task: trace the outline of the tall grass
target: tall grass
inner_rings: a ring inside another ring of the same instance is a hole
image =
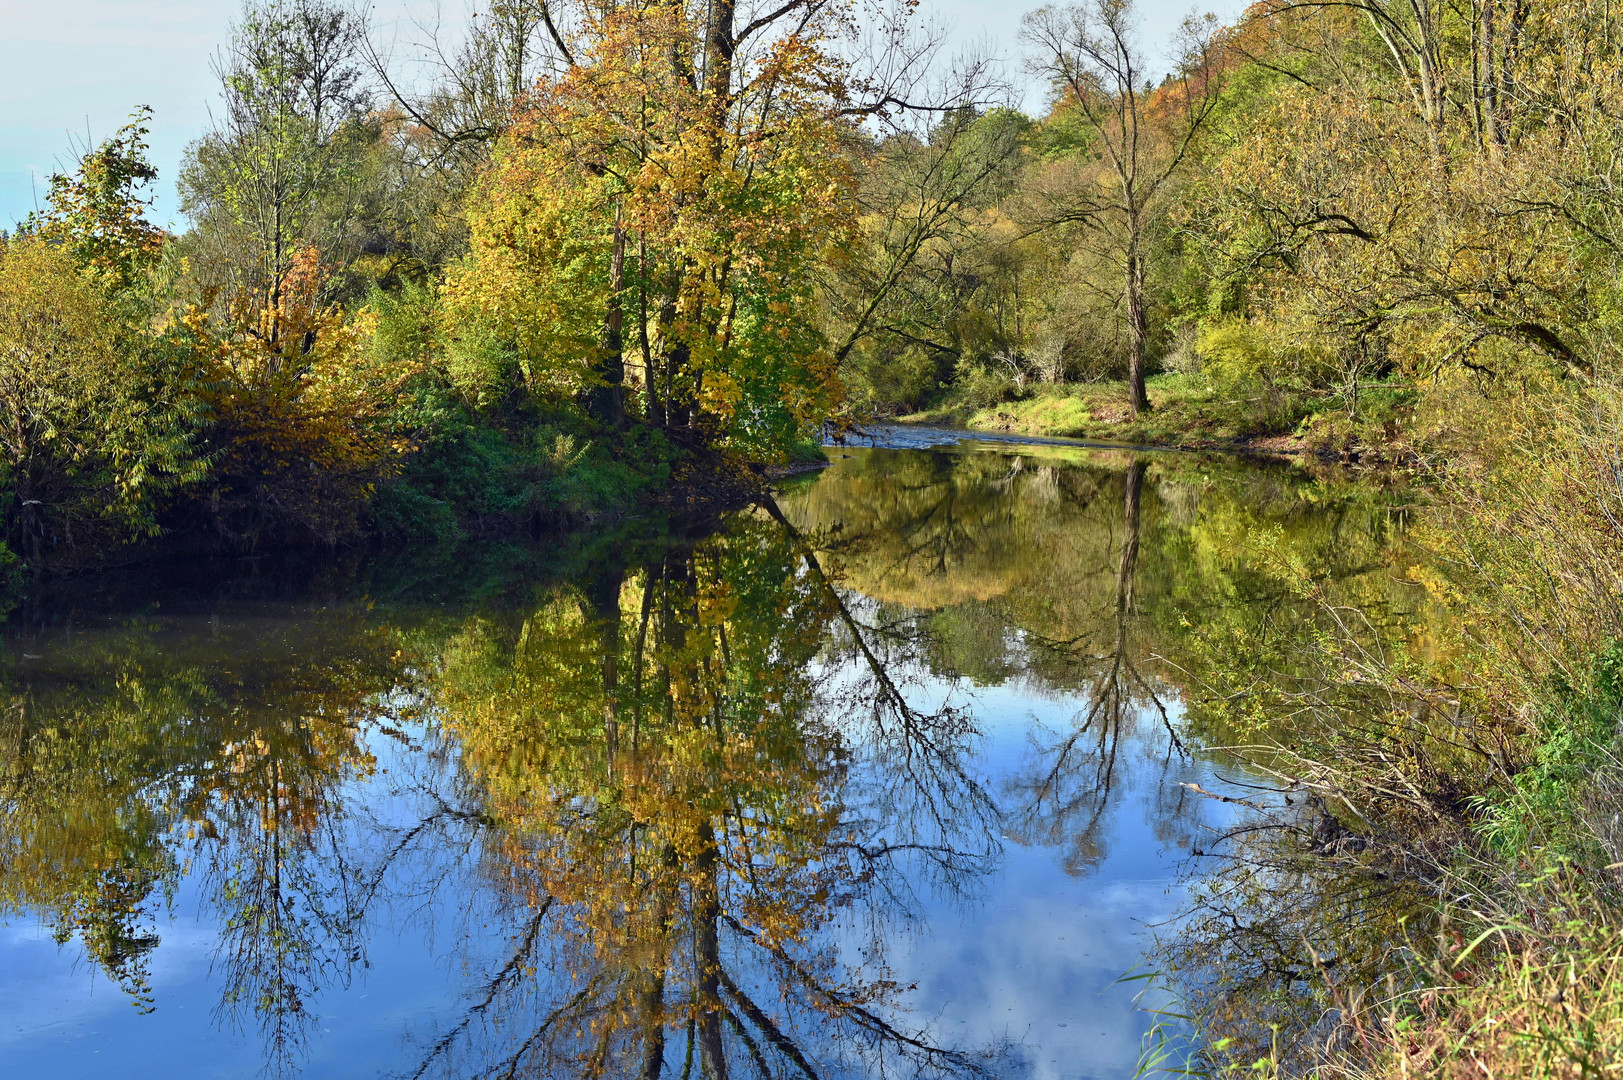
[[[1458,402],[1453,412],[1470,440],[1453,448],[1435,476],[1440,504],[1419,533],[1430,549],[1419,577],[1449,613],[1456,640],[1427,656],[1372,650],[1343,612],[1326,609],[1322,686],[1281,694],[1276,706],[1296,724],[1292,742],[1240,750],[1278,789],[1229,839],[1221,869],[1206,878],[1168,956],[1176,969],[1196,1034],[1183,1071],[1211,1076],[1316,1076],[1338,1080],[1572,1078],[1623,1075],[1623,751],[1618,728],[1623,700],[1623,391],[1602,387],[1514,402]]]

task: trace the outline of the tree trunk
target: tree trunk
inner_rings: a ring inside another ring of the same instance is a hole
[[[658,429],[664,427],[666,422],[664,403],[660,390],[661,373],[656,364],[649,332],[649,316],[646,237],[639,232],[638,336],[643,365],[647,421]]]
[[[20,468],[16,470],[14,486],[19,505],[19,528],[22,539],[22,555],[31,564],[30,569],[37,571],[44,567],[43,532],[43,516],[40,512],[42,502],[35,497],[36,490],[31,473],[30,464],[25,460]]]
[[[1128,376],[1130,405],[1134,419],[1151,409],[1145,385],[1148,344],[1148,318],[1143,259],[1138,247],[1138,234],[1141,228],[1137,220],[1128,224],[1131,235],[1126,258],[1126,299],[1130,336]]]
[[[590,413],[602,423],[617,430],[625,427],[624,378],[625,371],[622,294],[624,287],[624,270],[626,247],[626,234],[617,212],[617,217],[614,228],[609,287],[610,293],[603,334],[603,354],[598,373],[603,385],[592,388]]]
[[[710,0],[710,22],[706,30],[706,69],[705,76],[708,92],[715,112],[714,119],[717,135],[725,125],[731,100],[731,75],[734,52],[733,40],[735,0]]]
[[[701,849],[696,862],[695,921],[698,1004],[700,1011],[698,1026],[701,1062],[705,1075],[715,1080],[727,1080],[727,1068],[722,1039],[722,1010],[720,990],[718,863],[719,857],[713,826],[707,822],[700,830]]]
[[[689,351],[687,342],[674,339],[673,330],[677,320],[682,281],[681,267],[673,271],[658,317],[659,337],[659,364],[662,370],[663,413],[667,428],[674,429],[687,426],[690,417],[691,389],[685,382],[690,376],[688,361]]]
[[[1124,648],[1126,623],[1133,603],[1133,586],[1140,543],[1140,507],[1145,467],[1143,459],[1135,459],[1129,466],[1124,479],[1124,539],[1118,566],[1116,605],[1118,628],[1118,648]]]
[[[593,578],[586,590],[592,617],[599,625],[600,674],[604,698],[604,737],[608,766],[612,774],[615,767],[618,748],[619,724],[619,659],[621,620],[620,594],[624,578],[624,569],[614,564]]]

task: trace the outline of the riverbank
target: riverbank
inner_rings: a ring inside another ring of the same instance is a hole
[[[1277,617],[1257,626],[1199,628],[1199,674],[1189,703],[1190,736],[1210,747],[1227,746],[1270,780],[1241,796],[1255,812],[1240,828],[1202,848],[1223,859],[1172,949],[1168,971],[1200,973],[1185,986],[1201,1037],[1197,1053],[1211,1075],[1307,1076],[1367,1080],[1420,1076],[1575,1078],[1611,1074],[1623,1059],[1623,755],[1619,751],[1623,658],[1616,597],[1623,582],[1616,452],[1617,396],[1609,391],[1572,399],[1499,402],[1500,424],[1460,403],[1452,421],[1478,442],[1432,485],[1432,500],[1405,511],[1405,534],[1386,579],[1424,592],[1423,620],[1394,614],[1391,594],[1334,595],[1263,531],[1248,527],[1224,536],[1225,550],[1252,548],[1277,577],[1278,593],[1311,599],[1319,630],[1290,637]]]
[[[1372,408],[1362,423],[1350,424],[1342,413],[1322,409],[1323,404],[1282,394],[1266,399],[1229,399],[1196,376],[1165,373],[1148,378],[1146,386],[1152,409],[1135,419],[1131,414],[1126,383],[1118,381],[1030,385],[1008,400],[986,403],[953,391],[923,409],[894,418],[902,423],[958,427],[975,431],[1082,440],[1143,447],[1279,455],[1310,455],[1328,461],[1393,461],[1408,456],[1398,417],[1402,403],[1394,393],[1372,395]]]

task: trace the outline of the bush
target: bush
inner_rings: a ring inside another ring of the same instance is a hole
[[[905,411],[915,409],[940,389],[951,373],[941,358],[920,347],[910,346],[894,351],[863,351],[853,354],[847,365],[847,377],[853,398],[864,407],[881,411],[896,408]]]
[[[319,300],[324,273],[309,247],[297,256],[274,301],[241,302],[219,319],[192,308],[175,324],[174,335],[204,374],[199,393],[206,410],[206,441],[211,452],[208,515],[213,527],[229,544],[252,547],[263,540],[331,543],[358,533],[361,516],[376,485],[396,472],[411,443],[396,428],[394,412],[399,393],[414,371],[412,365],[366,345],[378,313],[364,310],[353,322]]]
[[[1280,359],[1269,342],[1257,328],[1242,319],[1228,318],[1213,324],[1200,333],[1195,349],[1202,371],[1216,388],[1227,393],[1248,392],[1273,386],[1284,373]]]
[[[89,271],[81,271],[67,255],[36,238],[0,241],[0,424],[7,434],[0,446],[0,483],[15,496],[5,511],[5,537],[32,563],[155,535],[163,495],[194,475],[186,402],[169,381],[175,373],[156,370],[173,359],[160,344],[124,322],[124,313]]]
[[[986,408],[1018,399],[1023,395],[1023,389],[1016,385],[1015,381],[999,371],[988,369],[973,370],[959,381],[959,395],[963,403],[973,408]]]

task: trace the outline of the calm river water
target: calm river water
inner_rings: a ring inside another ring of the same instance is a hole
[[[1127,973],[1155,968],[1203,843],[1232,820],[1230,805],[1198,795],[1232,778],[1189,708],[1220,631],[1246,632],[1295,602],[1278,558],[1392,606],[1390,517],[1373,502],[1337,497],[1296,469],[1204,457],[987,442],[913,433],[889,447],[833,448],[833,467],[787,485],[773,505],[708,523],[644,522],[568,542],[368,560],[253,560],[165,567],[58,586],[10,614],[0,651],[0,1075],[10,1078],[769,1076],[842,1077],[985,1075],[1069,1080],[1131,1076],[1151,1022]]]

